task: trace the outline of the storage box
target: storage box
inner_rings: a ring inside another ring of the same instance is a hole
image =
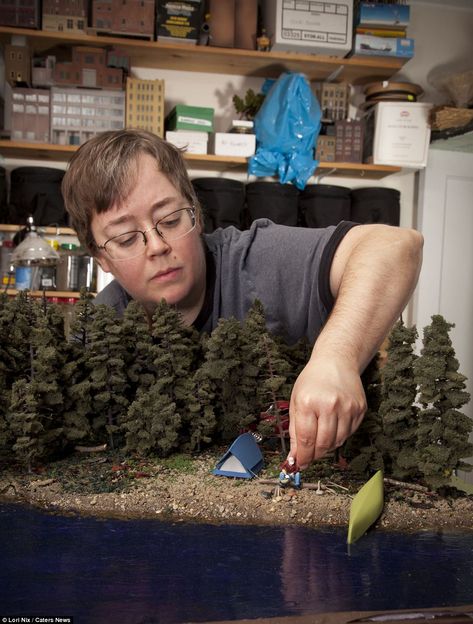
[[[218,132],[214,134],[213,145],[213,150],[215,155],[249,157],[254,155],[256,147],[256,136],[253,134],[244,134],[236,132],[232,133],[224,133]]]
[[[369,2],[361,2],[359,6],[358,23],[364,26],[405,27],[409,24],[410,16],[410,9],[409,5],[393,4],[381,4]]]
[[[183,150],[187,153],[198,154],[208,154],[208,141],[209,135],[207,132],[191,131],[166,131],[166,140],[170,143]]]
[[[213,124],[214,108],[201,107],[182,105],[176,105],[166,118],[166,130],[186,130],[208,132],[213,132]]]
[[[372,160],[374,164],[390,165],[404,167],[421,168],[426,166],[430,139],[429,114],[432,104],[424,103],[383,102],[375,105],[372,115],[374,119],[374,135],[372,155]]]
[[[353,0],[338,0],[314,2],[295,0],[263,0],[263,21],[266,32],[272,37],[272,50],[285,50],[316,54],[328,54],[334,56],[344,56],[352,49],[353,17]]]
[[[178,2],[169,2],[165,0],[157,0],[156,5],[156,33],[158,41],[163,41],[196,44],[199,38],[203,19],[203,0],[189,0]]]
[[[354,44],[354,54],[358,55],[385,56],[401,58],[412,58],[414,55],[414,38],[380,37],[369,35],[356,34]]]

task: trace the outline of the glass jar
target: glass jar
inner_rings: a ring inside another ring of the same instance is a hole
[[[56,286],[59,291],[77,291],[79,287],[79,246],[72,243],[64,243],[60,245],[59,252],[60,258],[57,266],[56,281]]]

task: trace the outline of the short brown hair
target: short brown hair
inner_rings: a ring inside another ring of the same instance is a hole
[[[136,166],[138,158],[141,154],[148,154],[155,158],[158,170],[165,175],[173,185],[190,204],[195,206],[200,220],[200,207],[192,184],[188,176],[184,159],[179,149],[153,134],[144,130],[124,129],[125,130],[104,132],[83,144],[73,156],[62,181],[62,191],[66,209],[70,216],[72,226],[75,230],[81,243],[93,254],[97,251],[91,228],[91,222],[94,215],[108,211],[113,204],[123,201],[131,191],[136,180]]]

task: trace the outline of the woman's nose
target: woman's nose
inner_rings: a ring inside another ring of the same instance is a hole
[[[159,234],[156,228],[154,228],[145,233],[147,243],[146,241],[147,254],[150,255],[160,254],[168,252],[170,248],[170,244]]]

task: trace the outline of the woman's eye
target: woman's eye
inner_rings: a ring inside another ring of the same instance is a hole
[[[132,233],[134,234],[129,234],[122,237],[116,240],[115,243],[119,245],[121,247],[127,247],[132,245],[137,241],[138,233]]]
[[[180,221],[180,217],[172,217],[174,218],[167,219],[159,222],[158,226],[166,228],[172,228],[178,225]]]

